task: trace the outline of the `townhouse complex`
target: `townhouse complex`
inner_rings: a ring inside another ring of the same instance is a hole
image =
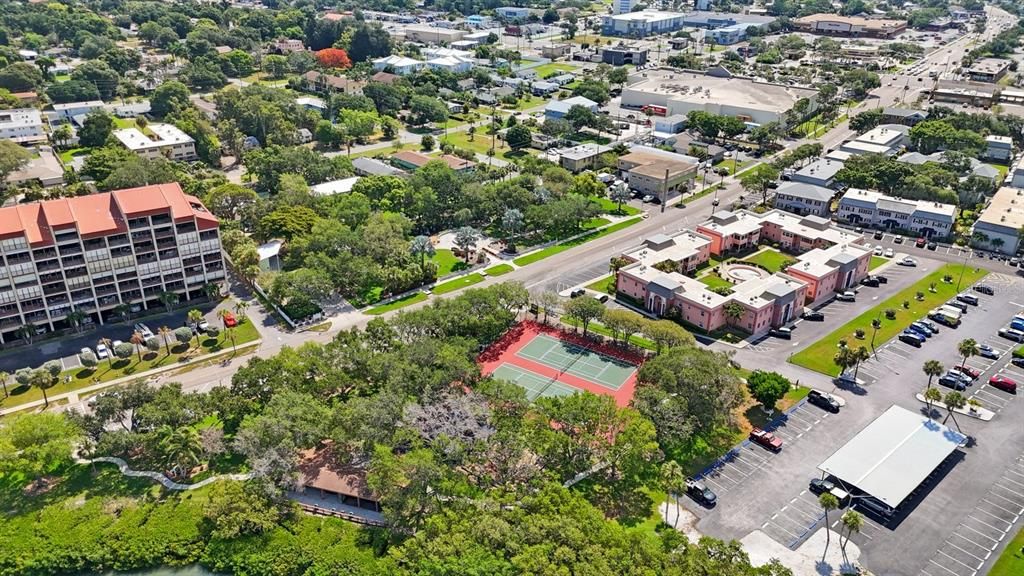
[[[956,206],[925,200],[910,200],[891,196],[875,191],[854,188],[847,191],[840,200],[836,214],[838,220],[857,225],[884,228],[908,232],[929,238],[945,238],[952,234],[956,216]]]
[[[659,315],[674,316],[705,331],[714,331],[729,325],[753,334],[758,334],[791,321],[807,306],[828,299],[836,292],[850,288],[867,275],[872,251],[861,245],[863,236],[833,226],[828,220],[815,216],[799,217],[776,209],[760,215],[743,209],[735,212],[723,210],[715,213],[694,231],[684,230],[670,236],[661,234],[646,239],[641,246],[621,255],[629,264],[619,269],[616,287],[618,292],[631,298],[649,311]],[[736,262],[719,265],[716,273],[733,285],[727,290],[715,290],[694,274],[714,256],[720,258],[734,253],[755,250],[760,243],[770,243],[798,256],[784,270],[772,273],[748,263]]]
[[[38,331],[69,328],[68,313],[77,309],[87,315],[87,322],[104,323],[116,315],[120,304],[137,311],[161,305],[161,293],[172,292],[184,300],[203,297],[205,285],[225,278],[217,220],[196,197],[185,194],[176,182],[104,193],[0,208],[0,343],[19,338],[19,327],[29,326]]]

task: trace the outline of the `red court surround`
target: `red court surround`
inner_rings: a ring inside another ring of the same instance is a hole
[[[636,384],[637,375],[635,371],[618,390],[612,390],[604,386],[567,373],[561,373],[552,367],[517,356],[517,352],[525,346],[538,335],[543,334],[565,341],[638,366],[643,363],[643,357],[612,345],[596,343],[577,334],[529,321],[523,321],[513,327],[478,357],[483,374],[490,375],[500,365],[505,363],[522,368],[548,378],[556,378],[560,382],[576,388],[594,393],[612,396],[620,407],[625,407],[631,401]]]

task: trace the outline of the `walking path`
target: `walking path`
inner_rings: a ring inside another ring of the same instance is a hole
[[[136,471],[131,469],[124,459],[113,457],[98,457],[93,459],[76,458],[75,462],[80,464],[110,463],[117,466],[122,474],[129,477],[143,477],[152,479],[170,490],[194,490],[220,480],[227,480],[244,481],[253,478],[253,472],[246,473],[226,474],[214,476],[193,484],[181,484],[170,479],[162,473],[153,471]]]

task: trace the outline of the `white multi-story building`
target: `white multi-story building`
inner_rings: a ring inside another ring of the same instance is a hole
[[[162,306],[160,295],[166,292],[178,294],[182,301],[204,297],[206,284],[224,280],[224,267],[217,220],[197,198],[184,194],[177,182],[91,195],[18,205],[0,209],[0,344],[17,340],[20,327],[28,325],[54,330],[69,328],[68,314],[75,309],[87,314],[88,321],[103,323],[117,315],[116,309],[123,304],[136,311]]]
[[[857,189],[849,189],[840,200],[836,214],[838,220],[857,225],[907,231],[926,237],[943,238],[951,235],[956,215],[956,206],[925,200],[909,200],[886,195],[876,191]]]
[[[1005,254],[1016,254],[1020,244],[1020,231],[1024,225],[1024,190],[1011,187],[1002,187],[993,196],[974,224],[972,232],[972,246],[1001,252]]]
[[[191,161],[197,159],[194,140],[180,129],[170,124],[153,123],[146,126],[147,134],[137,128],[130,128],[114,130],[113,135],[122,145],[144,158],[153,158],[164,157],[171,160],[180,161]]]
[[[18,143],[32,143],[46,140],[41,114],[37,109],[31,108],[0,110],[0,140],[11,140]]]

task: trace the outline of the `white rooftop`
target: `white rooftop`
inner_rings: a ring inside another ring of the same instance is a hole
[[[355,184],[361,177],[353,177],[321,183],[310,187],[311,192],[317,196],[328,196],[337,194],[350,192]]]
[[[836,260],[841,260],[844,256],[858,259],[870,251],[866,248],[856,244],[837,244],[824,249],[813,249],[799,256],[796,263],[790,269],[798,271],[819,278],[823,277],[837,268]]]
[[[920,414],[894,405],[872,422],[819,466],[820,470],[862,490],[891,507],[896,507],[959,446],[967,440],[965,436]]]
[[[40,126],[42,125],[41,113],[36,108],[24,108],[20,109],[0,110],[0,128],[7,129],[13,129],[25,127]]]
[[[160,148],[177,144],[193,143],[193,139],[177,127],[170,124],[152,123],[145,128],[152,134],[152,138],[135,127],[123,129],[114,130],[113,135],[127,148],[133,151],[147,150],[153,148]]]
[[[643,246],[633,251],[624,254],[627,258],[650,265],[669,260],[679,262],[698,254],[702,248],[710,245],[711,240],[705,236],[688,230],[684,230],[669,236],[659,234],[645,239]]]
[[[260,260],[266,260],[278,255],[283,245],[283,240],[277,239],[268,242],[257,247],[257,252]]]

